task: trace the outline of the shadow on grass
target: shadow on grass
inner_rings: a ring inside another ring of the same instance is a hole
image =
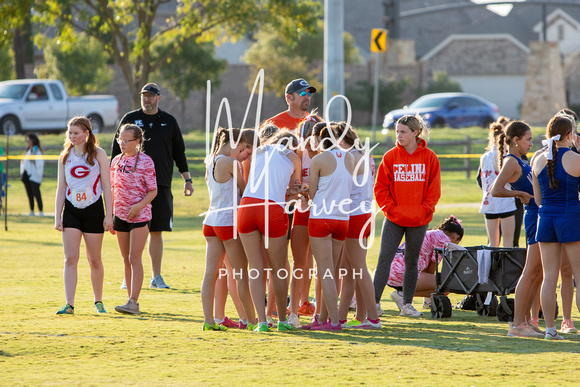
[[[0,350],[0,357],[12,357],[15,356],[7,352]]]

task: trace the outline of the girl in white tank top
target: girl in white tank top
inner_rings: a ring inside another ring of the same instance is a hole
[[[106,313],[102,300],[102,293],[104,273],[101,257],[103,231],[112,230],[113,225],[111,188],[109,172],[109,160],[104,150],[98,147],[98,141],[92,132],[91,122],[85,117],[74,117],[68,123],[67,135],[63,151],[60,156],[58,166],[58,179],[55,206],[55,229],[62,232],[63,245],[65,254],[64,279],[66,303],[56,314],[74,314],[74,301],[76,290],[80,242],[83,238],[85,243],[87,258],[90,264],[96,313]],[[105,214],[99,205],[90,206],[100,200],[102,192],[105,204]],[[64,204],[67,198],[73,206]]]
[[[234,221],[234,204],[237,205],[240,197],[239,193],[245,190],[245,182],[236,157],[250,145],[242,142],[239,129],[221,129],[216,132],[214,149],[207,162],[206,180],[210,196],[210,206],[204,221],[204,236],[206,240],[206,267],[201,289],[204,318],[203,330],[226,330],[226,327],[215,322],[213,314],[216,282],[224,263],[224,249],[229,262],[236,273],[241,273],[241,277],[236,277],[239,298],[242,302],[248,325],[255,323],[255,315],[249,289],[247,267],[247,260],[239,237],[236,237],[233,229]]]

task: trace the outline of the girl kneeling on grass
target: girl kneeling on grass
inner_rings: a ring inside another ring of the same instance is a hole
[[[153,160],[141,150],[143,142],[143,131],[139,126],[132,124],[126,124],[121,127],[117,141],[120,146],[122,153],[113,159],[110,170],[112,185],[114,209],[114,229],[124,263],[125,280],[129,298],[125,304],[114,307],[117,312],[129,314],[140,314],[138,301],[144,277],[142,261],[142,254],[149,232],[149,223],[151,219],[151,202],[157,194],[157,185]]]
[[[91,281],[93,288],[96,313],[106,313],[102,301],[102,292],[104,273],[101,257],[102,242],[104,231],[110,230],[113,224],[112,213],[112,203],[109,174],[109,161],[105,151],[98,146],[98,141],[93,133],[90,121],[85,117],[74,117],[68,123],[67,137],[58,164],[58,179],[55,206],[55,229],[62,232],[63,247],[65,256],[64,279],[66,303],[56,314],[74,314],[74,300],[77,282],[77,269],[81,239],[84,239],[87,258],[91,269]],[[101,193],[104,197],[106,212],[104,208]]]
[[[464,231],[460,221],[454,215],[450,215],[450,217],[446,219],[434,230],[427,231],[422,245],[417,265],[419,274],[414,295],[416,297],[429,297],[434,292],[436,287],[435,273],[435,266],[441,261],[441,257],[436,261],[435,248],[442,248],[448,243],[458,244],[464,235]],[[398,252],[392,261],[388,285],[396,289],[391,294],[391,298],[401,310],[403,303],[403,296],[402,292],[405,269],[405,259],[404,252]],[[405,250],[405,242],[399,248],[399,250]],[[424,307],[428,306],[424,302]]]
[[[234,239],[234,206],[237,206],[246,186],[237,157],[248,147],[253,147],[241,139],[240,129],[221,129],[216,132],[213,151],[207,161],[206,181],[210,197],[210,206],[203,223],[203,233],[206,240],[206,266],[201,291],[204,320],[203,330],[227,330],[227,327],[215,322],[213,312],[216,283],[226,255],[236,276],[237,291],[247,318],[247,329],[253,330],[255,326],[255,314],[249,288],[246,256],[239,235]]]

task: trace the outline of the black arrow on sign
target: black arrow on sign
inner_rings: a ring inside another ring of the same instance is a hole
[[[380,31],[377,35],[374,40],[376,47],[380,50],[378,51],[383,51],[383,49],[380,44],[379,41],[383,33],[383,31]]]

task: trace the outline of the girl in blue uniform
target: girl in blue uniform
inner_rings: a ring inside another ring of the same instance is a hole
[[[514,121],[508,124],[503,132],[497,139],[497,147],[499,155],[504,155],[507,149],[507,155],[499,157],[499,165],[501,169],[491,189],[492,197],[517,197],[525,204],[524,225],[526,234],[527,250],[526,261],[523,272],[516,286],[514,320],[510,327],[507,335],[513,337],[541,337],[545,335],[536,326],[528,323],[531,318],[530,311],[542,279],[542,268],[539,245],[535,240],[538,208],[533,197],[532,175],[531,166],[522,160],[522,156],[526,155],[532,146],[532,131],[526,123],[519,121]],[[505,188],[508,182],[512,189]]]
[[[575,135],[573,122],[568,116],[556,115],[548,122],[546,138],[547,149],[532,162],[533,184],[535,201],[539,204],[537,231],[536,238],[540,245],[541,256],[544,276],[541,292],[541,301],[546,327],[545,339],[558,340],[563,339],[556,331],[554,318],[556,298],[556,287],[560,269],[561,254],[562,248],[567,253],[575,277],[580,279],[580,229],[578,225],[580,218],[580,202],[578,198],[578,190],[580,182],[580,155],[576,154],[569,149]],[[580,300],[577,296],[577,306],[580,306]]]

